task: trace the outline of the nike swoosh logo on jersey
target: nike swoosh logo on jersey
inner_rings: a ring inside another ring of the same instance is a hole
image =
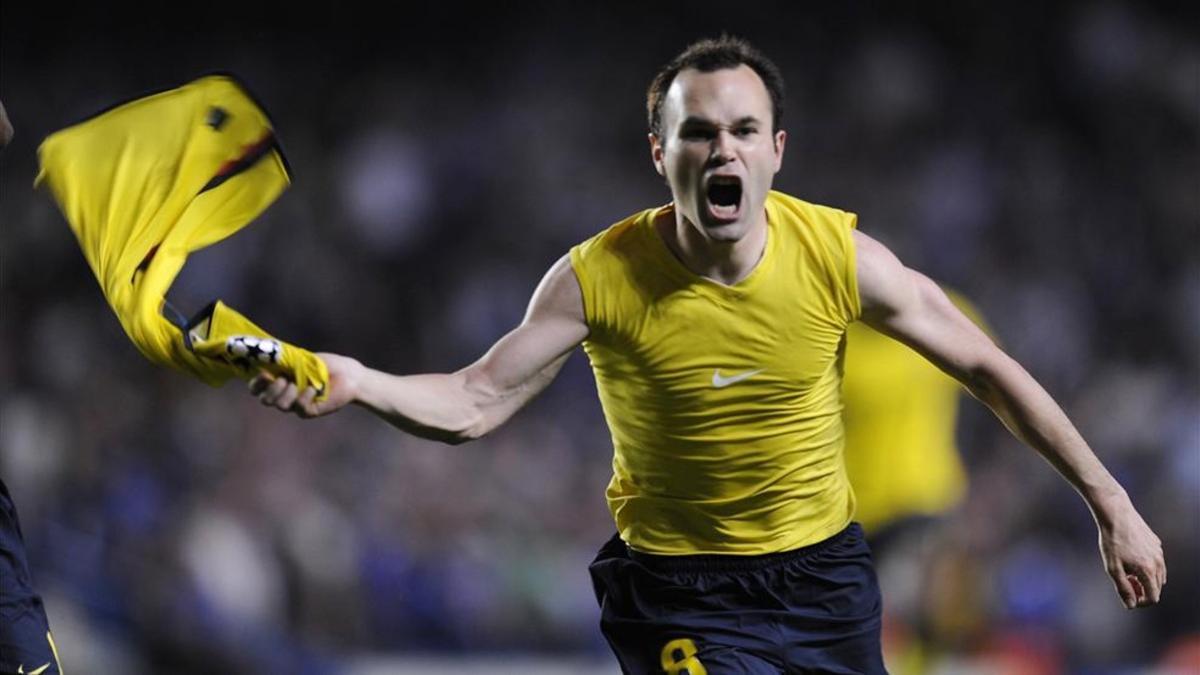
[[[747,379],[764,371],[764,369],[758,369],[737,374],[726,377],[721,376],[720,369],[715,369],[712,379],[712,386],[716,388],[723,388]]]
[[[23,664],[19,666],[18,675],[39,675],[48,669],[51,664],[48,662],[42,666],[35,669],[26,673]]]

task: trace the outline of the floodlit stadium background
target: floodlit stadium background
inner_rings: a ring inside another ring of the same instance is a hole
[[[585,360],[577,353],[549,391],[505,428],[477,444],[451,448],[408,438],[358,409],[307,424],[263,409],[236,385],[218,391],[146,363],[127,342],[50,198],[32,191],[36,145],[46,134],[115,102],[220,69],[238,74],[271,111],[297,179],[281,200],[243,234],[191,258],[171,297],[187,313],[220,296],[284,339],[400,373],[455,369],[474,359],[518,320],[541,273],[572,244],[630,213],[670,198],[651,167],[645,142],[644,90],[656,68],[691,40],[728,30],[752,39],[780,64],[788,83],[788,152],[777,188],[860,213],[860,225],[907,261],[974,299],[1005,346],[1057,397],[1163,539],[1171,576],[1160,607],[1123,611],[1100,564],[1089,514],[1074,492],[975,403],[966,405],[959,434],[971,472],[971,495],[945,522],[938,546],[901,552],[881,570],[886,604],[902,612],[926,604],[944,658],[926,669],[949,673],[1152,673],[1200,661],[1200,151],[1200,16],[1131,2],[1047,3],[1017,8],[970,3],[881,15],[856,2],[817,11],[748,3],[582,11],[551,5],[468,14],[458,3],[397,13],[302,16],[195,2],[190,19],[96,8],[74,15],[53,5],[0,8],[0,93],[18,133],[0,161],[0,471],[19,508],[31,559],[69,673],[617,672],[599,632],[585,565],[612,529],[603,498],[612,451]],[[913,582],[934,565],[938,584]]]

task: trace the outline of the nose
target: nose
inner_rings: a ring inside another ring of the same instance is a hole
[[[710,150],[710,162],[716,165],[722,165],[731,161],[734,159],[733,148],[733,140],[730,133],[723,129],[718,131],[713,139]]]

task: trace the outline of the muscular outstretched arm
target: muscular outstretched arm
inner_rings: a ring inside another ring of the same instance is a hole
[[[1166,569],[1160,541],[1137,513],[1124,490],[1107,471],[1055,401],[1018,363],[1008,356],[952,304],[938,286],[924,275],[905,267],[882,245],[856,230],[857,275],[865,322],[913,348],[960,382],[995,413],[1015,436],[1035,449],[1069,481],[1087,502],[1099,528],[1102,559],[1127,609],[1157,603],[1166,580]]]
[[[328,414],[349,403],[360,404],[399,428],[419,436],[449,443],[459,443],[479,438],[499,426],[547,386],[554,378],[572,350],[586,338],[588,331],[583,312],[581,292],[567,255],[553,265],[536,289],[522,323],[498,341],[480,360],[454,373],[398,376],[367,368],[355,360],[332,354],[320,354],[331,372],[331,389],[325,402],[314,402],[315,391],[297,392],[295,385],[286,380],[260,376],[251,382],[251,390],[266,404],[307,417]]]

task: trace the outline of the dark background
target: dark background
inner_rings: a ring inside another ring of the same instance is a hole
[[[547,393],[506,427],[476,444],[451,449],[406,437],[358,409],[307,424],[267,412],[233,384],[218,391],[146,363],[127,342],[50,198],[31,189],[40,139],[108,105],[218,70],[236,73],[270,110],[296,176],[293,186],[260,220],[234,238],[193,256],[171,295],[186,313],[219,296],[286,341],[351,354],[394,373],[451,370],[470,362],[517,322],[540,275],[573,244],[635,211],[670,199],[648,162],[643,93],[656,69],[694,39],[728,31],[749,38],[777,61],[787,80],[787,155],[776,188],[860,214],[861,229],[892,247],[902,259],[974,300],[1002,342],[1058,399],[1164,541],[1171,578],[1160,607],[1131,613],[1122,610],[1098,558],[1090,515],[1072,490],[974,403],[967,405],[959,432],[973,483],[966,503],[945,517],[954,545],[939,554],[957,591],[935,608],[924,671],[955,672],[1029,657],[1045,672],[1147,672],[1200,642],[1200,387],[1200,158],[1200,41],[1196,9],[1131,3],[927,3],[886,11],[858,1],[806,9],[797,3],[716,3],[578,8],[557,4],[468,10],[465,5],[251,9],[232,3],[77,8],[9,2],[0,7],[0,93],[18,134],[0,162],[0,470],[20,509],[31,558],[69,672],[334,672],[360,654],[548,654],[606,658],[585,565],[612,528],[603,500],[612,453],[585,360],[577,354]],[[882,574],[888,598],[909,592],[889,573]],[[930,564],[926,552],[913,551],[899,563]]]

